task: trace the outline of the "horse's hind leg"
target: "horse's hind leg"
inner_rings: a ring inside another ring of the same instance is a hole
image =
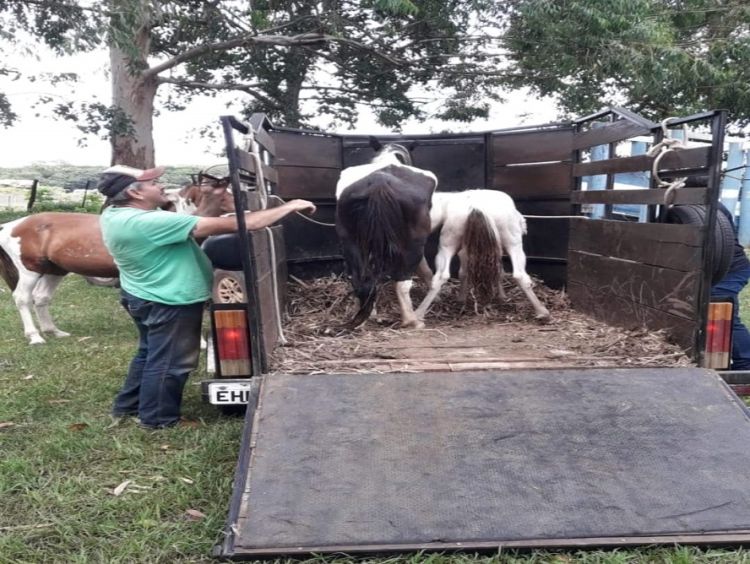
[[[49,308],[53,294],[64,277],[60,276],[47,274],[42,276],[36,285],[33,291],[33,301],[34,305],[42,332],[49,332],[53,334],[57,337],[66,337],[71,335],[57,328],[52,320]]]
[[[28,339],[30,344],[43,344],[45,341],[40,334],[35,325],[32,312],[33,298],[33,292],[35,287],[42,275],[34,272],[19,269],[19,279],[16,288],[13,292],[13,298],[21,318],[25,335]]]
[[[533,290],[533,284],[531,279],[525,270],[526,257],[522,247],[521,241],[516,241],[508,246],[508,251],[513,267],[513,278],[532,304],[536,313],[536,319],[548,319],[550,315],[548,310],[538,299]]]
[[[430,306],[439,293],[445,281],[449,279],[450,275],[450,263],[452,258],[456,253],[460,245],[460,235],[448,233],[447,226],[444,226],[439,245],[439,250],[435,259],[435,272],[432,278],[430,290],[416,310],[416,315],[418,319],[423,319]]]

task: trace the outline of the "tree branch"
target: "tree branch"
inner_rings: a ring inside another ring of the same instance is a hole
[[[368,51],[397,66],[401,66],[401,62],[379,51],[368,46],[349,39],[316,33],[305,33],[292,36],[264,35],[245,35],[228,40],[194,47],[164,62],[143,71],[142,76],[145,79],[151,78],[182,63],[213,51],[226,51],[233,48],[249,44],[283,46],[301,46],[322,43],[320,42],[343,43],[352,45],[360,49]]]
[[[232,83],[210,83],[195,81],[161,77],[157,77],[157,82],[164,83],[187,88],[197,88],[209,90],[239,91],[244,92],[265,103],[277,108],[281,108],[282,104],[276,99],[265,96],[255,89],[258,85],[254,84]]]

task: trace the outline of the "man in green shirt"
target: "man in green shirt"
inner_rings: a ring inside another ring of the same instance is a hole
[[[201,324],[204,303],[210,297],[212,282],[212,265],[194,239],[237,231],[236,216],[212,218],[176,214],[158,209],[168,205],[169,201],[158,179],[165,172],[163,167],[144,170],[118,165],[103,171],[98,187],[109,205],[101,215],[101,226],[104,242],[120,271],[121,302],[135,323],[139,334],[138,350],[129,367],[125,383],[115,399],[113,413],[114,417],[137,416],[142,426],[155,429],[174,425],[179,422],[183,389],[190,372],[196,368],[198,362]],[[292,212],[315,212],[314,204],[304,200],[292,200],[279,207],[255,212],[245,212],[248,230],[259,229],[270,225]]]

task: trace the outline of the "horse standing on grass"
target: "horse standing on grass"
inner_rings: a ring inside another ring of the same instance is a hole
[[[435,193],[432,200],[431,217],[432,231],[441,227],[438,252],[435,261],[435,271],[429,291],[415,313],[422,320],[446,280],[450,277],[450,261],[458,253],[460,263],[460,299],[466,301],[469,286],[473,287],[479,301],[489,301],[498,294],[502,300],[506,297],[501,283],[503,249],[509,255],[513,268],[513,278],[534,307],[537,319],[543,320],[549,318],[549,312],[534,293],[532,281],[525,269],[526,258],[521,241],[527,230],[525,218],[518,212],[511,197],[501,191],[479,189],[460,192],[443,192]]]
[[[46,342],[39,331],[50,333],[57,337],[65,337],[70,335],[55,326],[49,311],[49,305],[55,291],[67,273],[81,274],[100,286],[103,278],[112,279],[119,277],[118,269],[103,243],[98,214],[46,212],[32,215],[0,225],[0,275],[12,290],[15,303],[21,317],[25,335],[31,344],[40,344]],[[197,190],[200,194],[193,214],[208,217],[214,217],[234,211],[233,199],[227,189],[230,179],[224,178],[200,186]],[[32,313],[32,305],[36,313],[39,323],[39,330],[35,325]]]
[[[425,325],[415,315],[410,296],[413,275],[423,257],[425,243],[430,231],[430,208],[432,195],[437,185],[437,179],[433,173],[413,167],[409,150],[402,145],[394,144],[382,145],[372,137],[371,143],[377,152],[371,163],[342,170],[336,189],[337,204],[336,215],[336,227],[355,294],[359,300],[359,310],[346,327],[352,329],[364,322],[371,314],[376,300],[378,286],[388,279],[394,280],[402,317],[401,326],[420,328]]]

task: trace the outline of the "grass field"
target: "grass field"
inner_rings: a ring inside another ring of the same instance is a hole
[[[23,336],[19,318],[5,285],[0,288],[0,515],[0,563],[95,562],[181,563],[210,561],[211,548],[222,536],[243,420],[223,416],[200,401],[199,374],[193,375],[185,393],[184,414],[201,419],[201,426],[148,432],[130,423],[110,428],[109,408],[135,344],[135,329],[118,303],[116,290],[89,286],[79,277],[69,276],[62,285],[51,309],[60,327],[74,335],[64,339],[50,338],[46,345],[30,347]],[[750,553],[744,551],[700,550],[692,548],[645,549],[634,550],[458,556],[420,555],[374,560],[381,563],[578,562],[586,563],[665,562],[750,562]]]

